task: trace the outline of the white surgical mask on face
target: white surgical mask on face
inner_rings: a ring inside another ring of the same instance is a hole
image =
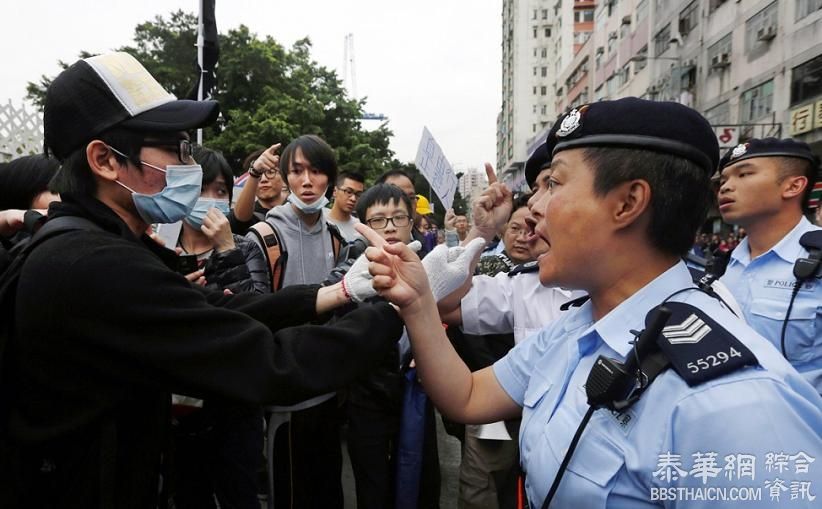
[[[324,194],[312,203],[307,204],[301,200],[293,193],[288,196],[287,200],[300,210],[302,212],[306,214],[312,214],[320,212],[329,202],[328,198]]]

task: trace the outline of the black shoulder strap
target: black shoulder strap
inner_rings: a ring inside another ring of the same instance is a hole
[[[538,261],[531,261],[529,262],[523,263],[516,266],[508,272],[508,277],[513,277],[519,274],[525,273],[536,272],[539,270]]]
[[[566,311],[572,307],[580,307],[591,298],[588,294],[583,296],[579,297],[566,302],[561,305],[560,308],[561,311]]]
[[[759,364],[754,354],[739,340],[700,309],[685,303],[670,301],[664,303],[673,313],[657,339],[658,345],[675,370],[691,387],[725,375],[748,366],[755,366]]]
[[[332,244],[333,257],[335,261],[335,264],[339,263],[344,260],[339,258],[342,247],[348,244],[342,235],[338,227],[334,224],[326,220],[325,223],[331,238]]]

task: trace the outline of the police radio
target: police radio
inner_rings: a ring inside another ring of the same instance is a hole
[[[589,405],[594,408],[604,407],[612,410],[623,411],[637,401],[650,382],[668,363],[662,358],[652,366],[645,365],[654,358],[652,354],[660,351],[657,340],[672,313],[670,309],[663,305],[656,308],[647,328],[640,333],[624,363],[601,355],[595,362],[586,382],[586,393]],[[650,374],[648,368],[656,372]]]
[[[780,338],[781,351],[784,357],[787,359],[785,343],[785,334],[791,311],[795,300],[803,284],[810,279],[817,279],[822,278],[822,230],[817,230],[804,233],[799,240],[800,245],[809,252],[808,258],[800,258],[796,260],[793,269],[793,273],[796,279],[785,317],[783,321]]]

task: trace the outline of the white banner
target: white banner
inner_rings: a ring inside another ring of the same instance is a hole
[[[437,194],[446,210],[452,206],[458,183],[456,176],[438,144],[426,127],[424,127],[415,162],[417,168],[430,184],[433,191]]]

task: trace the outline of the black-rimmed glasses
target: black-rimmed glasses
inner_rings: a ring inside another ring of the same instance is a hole
[[[145,140],[142,144],[142,146],[149,147],[168,148],[172,148],[176,146],[179,160],[184,163],[190,162],[193,158],[193,145],[190,140],[184,138],[174,142],[169,140],[167,141],[161,141]]]
[[[379,217],[370,219],[365,222],[374,230],[380,230],[386,228],[389,221],[397,228],[409,226],[411,217],[408,215],[402,214],[400,215],[396,215],[392,217]]]

